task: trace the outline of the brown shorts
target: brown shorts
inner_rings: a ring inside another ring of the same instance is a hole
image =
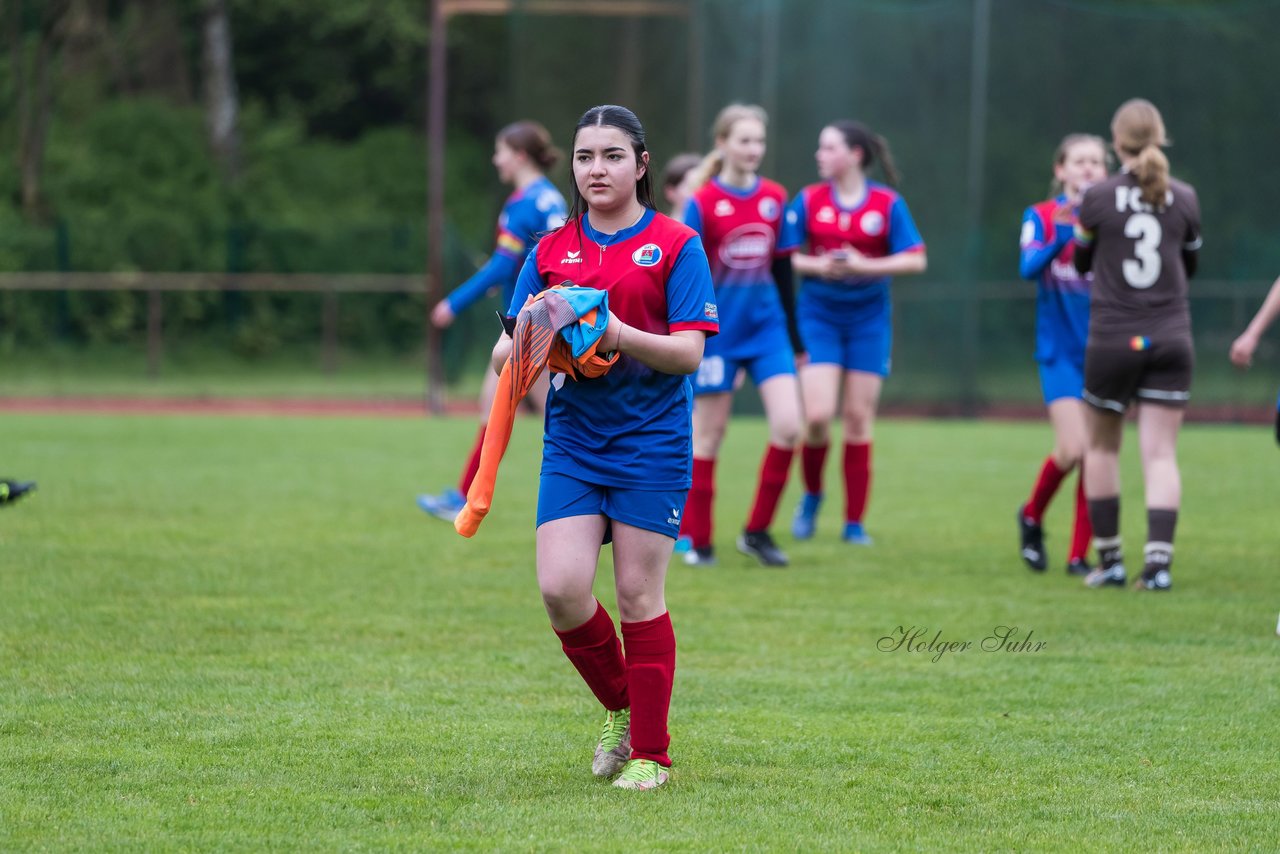
[[[1191,338],[1178,338],[1153,341],[1142,337],[1108,337],[1097,340],[1091,335],[1086,348],[1083,396],[1086,402],[1100,409],[1123,414],[1134,397],[1141,402],[1183,408],[1188,402],[1194,360]]]

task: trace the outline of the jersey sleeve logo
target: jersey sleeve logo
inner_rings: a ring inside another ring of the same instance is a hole
[[[633,253],[632,259],[635,264],[642,267],[652,267],[659,263],[662,257],[662,250],[657,244],[649,243],[642,246]]]
[[[758,207],[758,212],[762,219],[768,222],[772,222],[778,218],[780,209],[777,201],[769,196],[760,200]]]
[[[716,304],[711,302],[704,302],[704,317],[709,320],[714,320],[718,321],[718,308]]]
[[[884,216],[878,211],[869,211],[861,217],[860,224],[862,231],[869,236],[878,236],[884,231],[885,223]]]

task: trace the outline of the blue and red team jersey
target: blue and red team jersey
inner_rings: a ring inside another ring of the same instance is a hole
[[[596,485],[658,491],[688,489],[691,485],[692,435],[692,390],[688,376],[661,373],[624,354],[604,377],[573,381],[559,375],[553,378],[546,406],[542,474],[561,474]],[[545,288],[567,281],[608,292],[608,310],[630,326],[659,335],[684,330],[719,331],[718,312],[705,251],[693,229],[648,209],[638,223],[611,235],[592,230],[586,214],[543,238],[530,254],[520,273],[508,314],[515,316],[528,298]]]
[[[1023,215],[1020,239],[1020,276],[1037,282],[1037,306],[1036,361],[1046,364],[1061,359],[1083,366],[1088,331],[1091,273],[1083,275],[1077,272],[1073,263],[1074,246],[1073,239],[1075,216],[1070,223],[1054,224],[1054,212],[1068,201],[1064,195],[1028,207]]]
[[[502,306],[509,306],[520,268],[539,235],[557,228],[565,221],[567,209],[563,197],[553,184],[544,176],[508,196],[498,220],[494,252],[484,266],[447,296],[446,300],[455,314],[460,313],[480,299],[493,288],[501,286]]]
[[[867,180],[865,194],[859,202],[850,207],[841,205],[830,181],[804,187],[788,207],[779,248],[792,251],[808,243],[809,254],[818,255],[840,249],[847,244],[868,257],[886,257],[906,251],[924,251],[925,245],[904,200],[891,187]],[[800,294],[808,303],[815,301],[833,311],[862,308],[870,303],[888,301],[890,277],[855,279],[839,282],[804,276]]]
[[[758,179],[750,189],[732,188],[714,178],[698,190],[687,203],[682,221],[700,234],[708,258],[720,320],[720,333],[714,342],[717,354],[733,359],[758,355],[779,348],[790,351],[786,330],[786,318],[771,270],[774,259],[780,254],[777,249],[787,192],[781,185],[767,179]],[[776,335],[761,334],[776,329]]]

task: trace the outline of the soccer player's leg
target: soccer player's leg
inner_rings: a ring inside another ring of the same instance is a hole
[[[671,492],[614,489],[608,491],[605,512],[613,520],[615,580],[623,639],[628,693],[631,703],[631,756],[613,784],[621,788],[647,790],[667,783],[670,768],[668,718],[676,661],[676,640],[665,600],[665,577],[678,523],[670,514],[671,505],[678,506],[681,495]]]
[[[799,370],[799,382],[803,406],[804,434],[800,450],[804,491],[792,521],[792,535],[799,540],[810,539],[816,531],[816,521],[824,495],[823,473],[829,449],[830,424],[836,415],[843,370],[843,341],[838,319],[814,306],[806,306],[803,300],[798,308],[798,321],[809,359]]]
[[[1189,340],[1156,344],[1152,349],[1149,366],[1135,391],[1138,402],[1138,432],[1143,464],[1148,520],[1148,538],[1144,550],[1144,571],[1135,584],[1141,590],[1165,591],[1170,589],[1174,537],[1181,500],[1181,480],[1176,455],[1176,442],[1190,394],[1193,355]]]
[[[713,346],[710,353],[706,352],[693,379],[694,390],[692,483],[680,522],[680,537],[688,540],[689,548],[683,552],[683,561],[690,566],[710,566],[715,564],[713,540],[714,525],[715,469],[719,451],[731,413],[733,384],[738,368],[736,362],[715,351]]]
[[[603,516],[604,489],[567,476],[543,474],[540,484],[537,521],[537,579],[543,602],[565,654],[605,710],[605,722],[593,754],[592,773],[600,777],[617,773],[629,757],[629,727],[630,705],[623,651],[611,617],[591,591],[608,520]]]
[[[745,527],[737,542],[740,551],[756,559],[763,567],[783,567],[789,564],[787,556],[777,545],[769,531],[775,517],[778,504],[787,482],[795,447],[800,438],[802,427],[799,391],[792,354],[786,336],[781,336],[778,343],[768,354],[752,360],[748,368],[761,397],[768,425],[768,443],[761,464],[755,496]]]
[[[844,406],[842,414],[844,437],[845,524],[842,539],[849,544],[872,545],[872,539],[864,529],[864,518],[869,501],[873,469],[872,462],[873,429],[883,382],[890,372],[891,326],[888,302],[860,321],[852,331],[847,341],[844,360]]]
[[[1060,485],[1083,454],[1083,412],[1074,411],[1079,400],[1082,381],[1081,370],[1065,358],[1038,364],[1043,396],[1055,434],[1055,450],[1043,461],[1029,497],[1019,508],[1017,515],[1020,557],[1031,570],[1044,571],[1047,566],[1047,557],[1043,544],[1043,516]],[[1071,423],[1073,415],[1079,424]]]
[[[1084,400],[1089,404],[1086,421],[1089,438],[1084,465],[1085,489],[1099,565],[1085,577],[1084,582],[1088,587],[1123,586],[1126,580],[1119,526],[1119,452],[1123,434],[1124,414],[1135,391],[1145,360],[1124,342],[1091,342],[1086,351]]]
[[[1083,383],[1082,366],[1066,365],[1058,371],[1062,384],[1057,396],[1048,406],[1050,419],[1054,432],[1054,447],[1050,461],[1058,471],[1065,473],[1081,467],[1088,438],[1086,422],[1088,407],[1081,398]],[[1075,515],[1066,566],[1069,574],[1085,575],[1090,569],[1087,558],[1092,529],[1088,519],[1087,503],[1084,498],[1082,482],[1077,479]]]

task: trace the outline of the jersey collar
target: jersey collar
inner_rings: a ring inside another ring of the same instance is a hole
[[[716,186],[724,192],[739,198],[748,198],[756,192],[759,188],[761,180],[757,174],[750,186],[746,188],[741,188],[732,186],[725,183],[718,177],[713,178],[712,181]]]
[[[655,215],[655,211],[647,208],[638,221],[633,225],[611,234],[600,233],[590,226],[588,214],[584,213],[581,221],[583,230],[587,237],[601,246],[608,246],[626,240],[644,230],[651,222]]]

